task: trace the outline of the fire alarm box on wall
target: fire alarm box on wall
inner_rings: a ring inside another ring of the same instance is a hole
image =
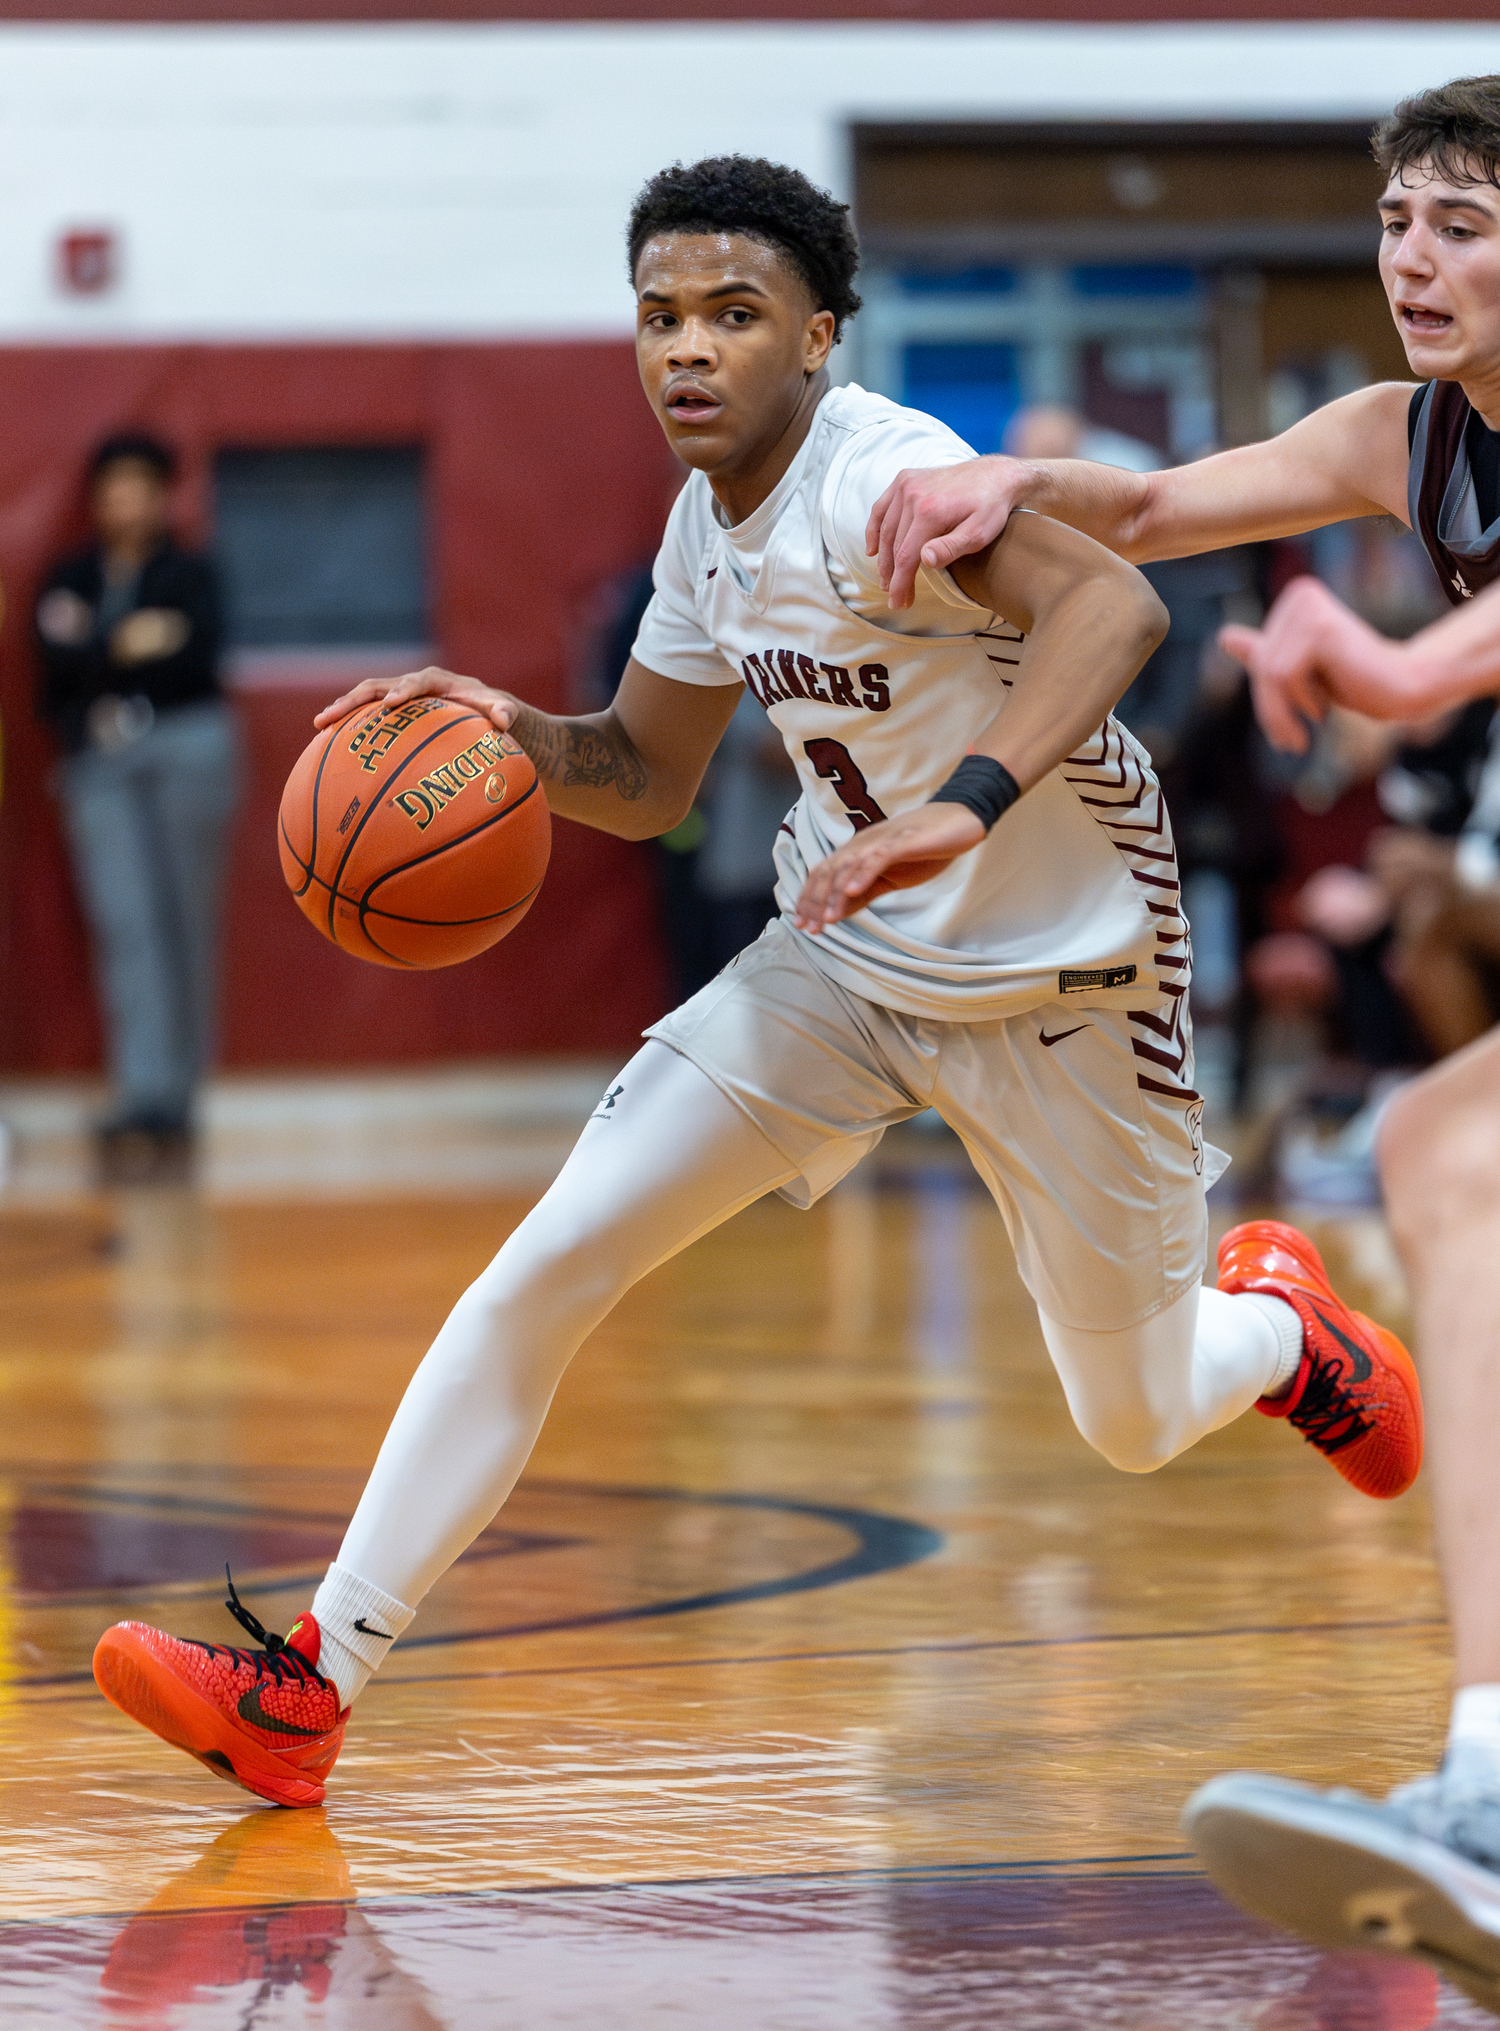
[[[56,266],[58,283],[65,293],[83,295],[99,294],[113,287],[118,278],[119,252],[117,235],[107,227],[68,230],[58,237]]]

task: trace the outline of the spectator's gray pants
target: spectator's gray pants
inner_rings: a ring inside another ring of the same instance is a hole
[[[211,702],[162,713],[144,737],[117,751],[91,750],[68,759],[60,774],[61,799],[81,895],[90,925],[120,1116],[184,1122],[211,1047],[217,983],[218,932],[228,826],[237,800],[240,770],[239,730],[227,705]]]

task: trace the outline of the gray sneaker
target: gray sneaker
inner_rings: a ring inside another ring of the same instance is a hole
[[[1426,1962],[1494,2015],[1500,2016],[1500,1795],[1451,1759],[1443,1772],[1400,1788],[1382,1805],[1349,1790],[1320,1791],[1297,1783],[1252,1773],[1234,1773],[1211,1780],[1190,1799],[1184,1813],[1184,1827],[1218,1889],[1243,1909],[1328,1950],[1369,1949],[1414,1956]]]

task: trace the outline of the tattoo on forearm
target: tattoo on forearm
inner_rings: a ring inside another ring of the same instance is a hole
[[[539,775],[565,786],[592,789],[614,788],[624,801],[637,801],[648,789],[647,771],[638,753],[623,731],[560,719],[524,706],[511,727],[512,735],[531,757]]]

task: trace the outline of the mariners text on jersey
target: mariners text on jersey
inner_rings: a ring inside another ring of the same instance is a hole
[[[764,707],[797,698],[882,713],[890,709],[889,671],[883,663],[864,664],[854,673],[843,666],[816,662],[811,656],[790,648],[778,648],[745,657],[739,667],[747,685]]]

